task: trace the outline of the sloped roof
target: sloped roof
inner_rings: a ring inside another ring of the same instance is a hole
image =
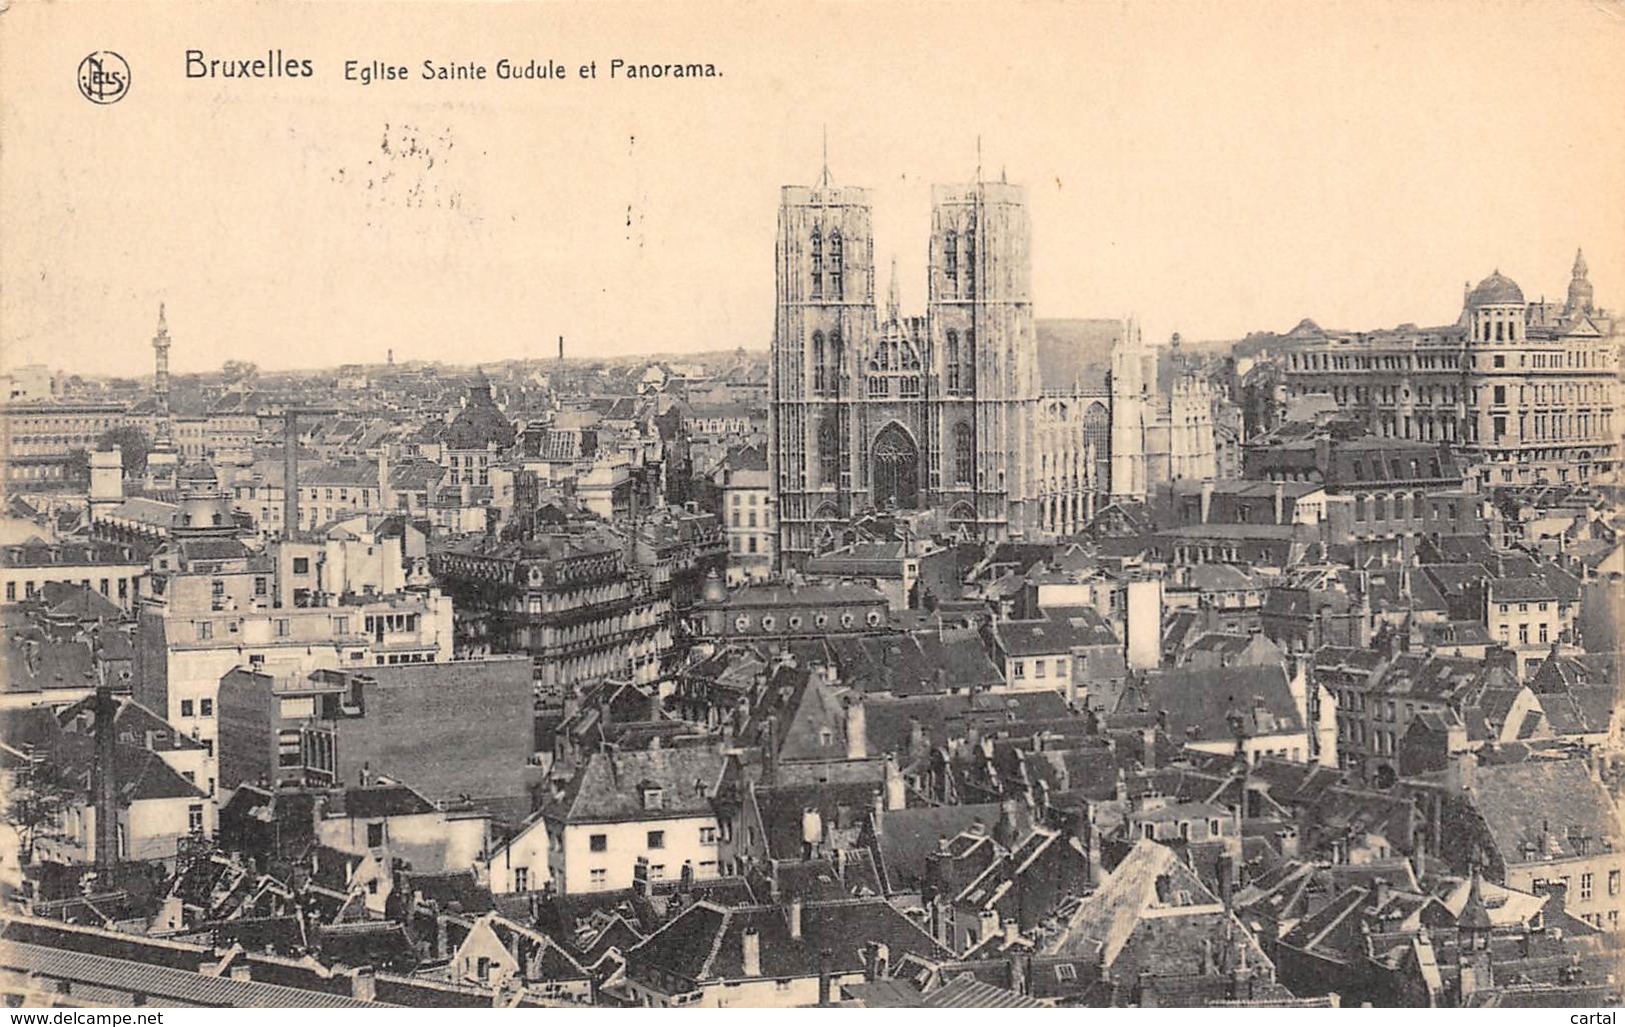
[[[1564,858],[1581,855],[1580,837],[1602,838],[1618,849],[1625,841],[1619,815],[1602,784],[1592,778],[1585,763],[1577,760],[1533,761],[1482,766],[1475,774],[1476,805],[1500,853],[1509,865],[1544,858],[1550,851]]]
[[[709,748],[691,748],[625,752],[597,752],[590,754],[559,797],[549,797],[543,805],[546,817],[572,823],[623,822],[709,815],[713,812],[711,800],[726,764],[726,756]],[[659,808],[644,808],[643,790],[646,786],[658,787],[662,792]]]
[[[1182,908],[1191,912],[1209,912],[1220,903],[1189,867],[1180,862],[1171,848],[1141,838],[1095,892],[1084,899],[1058,935],[1044,946],[1046,956],[1072,956],[1111,967],[1146,913],[1154,911],[1164,916]]]

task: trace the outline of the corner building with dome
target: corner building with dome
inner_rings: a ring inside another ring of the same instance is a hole
[[[1461,454],[1479,488],[1549,484],[1618,483],[1621,423],[1616,418],[1619,389],[1619,323],[1612,313],[1596,306],[1583,253],[1577,253],[1564,301],[1529,300],[1516,282],[1497,271],[1465,290],[1461,314],[1454,324],[1422,329],[1411,323],[1393,329],[1359,332],[1315,330],[1311,339],[1279,355],[1290,394],[1327,396],[1377,436],[1445,443]]]

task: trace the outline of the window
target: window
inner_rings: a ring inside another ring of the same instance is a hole
[[[1035,678],[1045,678],[1047,675],[1047,661],[1044,659],[1038,659],[1034,661],[1034,674]]]
[[[607,851],[607,835],[603,834],[595,834],[590,836],[589,843],[589,849],[593,852],[603,852]]]
[[[957,235],[951,228],[944,236],[944,273],[951,283],[957,279],[958,271],[958,254]]]
[[[518,892],[528,891],[528,867],[515,867],[513,870],[514,890]]]
[[[183,699],[180,703],[180,715],[183,717],[190,717],[194,716],[194,701],[190,699]]]
[[[833,417],[827,417],[819,423],[817,440],[820,480],[821,484],[833,484],[837,482],[839,465],[837,427]]]
[[[607,870],[603,868],[595,868],[590,871],[590,884],[593,890],[601,890],[607,885]]]
[[[290,623],[288,619],[283,618],[274,620],[274,634],[278,637],[286,637],[289,635]]]
[[[259,596],[263,596],[267,595],[268,586],[266,577],[259,576],[254,579],[254,595]]]
[[[203,831],[204,823],[203,804],[190,804],[188,810],[188,826],[191,833],[197,834]]]
[[[209,698],[202,698],[200,701],[200,715],[204,717],[209,717],[213,715],[213,699]]]
[[[718,828],[708,827],[702,827],[699,829],[700,843],[706,845],[715,844],[717,841]]]
[[[7,602],[14,602],[16,599],[16,582],[7,582],[5,586],[5,597]]]
[[[961,382],[961,372],[959,342],[959,337],[957,331],[949,330],[946,337],[946,387],[948,394],[954,394],[960,392]]]
[[[1054,966],[1054,971],[1057,981],[1062,982],[1074,981],[1076,977],[1075,965],[1071,963],[1061,963]]]
[[[1593,887],[1594,875],[1590,872],[1582,873],[1580,880],[1580,891],[1579,896],[1581,900],[1590,900],[1593,896]]]
[[[843,240],[838,230],[831,232],[829,239],[829,258],[830,268],[828,278],[829,290],[829,298],[839,300],[843,298]]]
[[[1608,896],[1614,897],[1619,895],[1621,888],[1621,871],[1616,869],[1608,871]]]
[[[366,826],[367,844],[369,848],[374,848],[381,847],[384,843],[384,823],[370,823]]]
[[[968,485],[973,479],[975,454],[974,431],[968,423],[961,421],[955,426],[955,480],[957,484]]]
[[[1014,677],[1020,679],[1025,677],[1025,665],[1024,661],[1016,661],[1013,665]]]
[[[305,575],[309,573],[309,559],[306,557],[295,557],[293,560],[293,573],[299,575]]]
[[[198,640],[208,640],[213,638],[213,624],[210,622],[198,622],[196,625],[196,635]]]
[[[656,830],[647,832],[647,848],[653,850],[664,849],[665,832],[662,830]]]

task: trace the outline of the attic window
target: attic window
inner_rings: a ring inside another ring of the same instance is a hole
[[[645,786],[642,791],[643,809],[648,810],[659,810],[664,808],[664,788]]]

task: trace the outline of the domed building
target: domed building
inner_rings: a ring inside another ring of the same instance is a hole
[[[228,494],[221,488],[215,470],[206,463],[196,462],[181,466],[175,473],[179,501],[172,534],[177,540],[207,537],[230,537],[236,534],[237,528]]]
[[[1420,327],[1410,324],[1375,331],[1322,333],[1322,337],[1283,355],[1289,397],[1314,395],[1332,398],[1344,415],[1359,419],[1374,436],[1449,445],[1462,456],[1478,489],[1538,484],[1615,482],[1621,440],[1615,416],[1619,390],[1619,321],[1596,305],[1583,254],[1577,253],[1564,303],[1529,298],[1517,282],[1497,269],[1475,285],[1464,285],[1462,309],[1454,324]]]
[[[443,439],[444,462],[449,472],[447,484],[453,486],[470,485],[489,486],[489,468],[494,458],[512,447],[516,436],[515,426],[498,409],[492,396],[491,383],[482,371],[469,380],[468,393],[464,408],[451,423]]]

